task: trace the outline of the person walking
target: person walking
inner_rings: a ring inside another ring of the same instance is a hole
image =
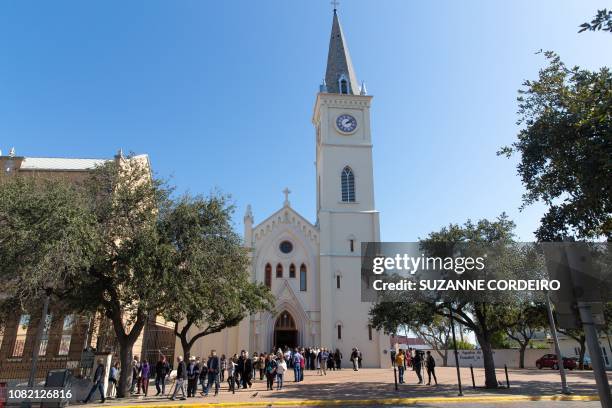
[[[327,375],[326,370],[327,372],[329,354],[326,348],[323,348],[320,354],[320,360],[322,375]]]
[[[274,380],[276,376],[277,367],[277,363],[272,354],[270,354],[266,357],[264,369],[267,382],[267,390],[273,390]]]
[[[358,356],[359,356],[357,348],[353,348],[351,355],[350,361],[352,362],[354,371],[358,371],[359,369],[358,360]]]
[[[107,397],[114,397],[116,394],[119,376],[119,362],[117,362],[112,366],[111,366],[109,374],[109,383],[107,391]]]
[[[242,358],[242,366],[243,368],[241,372],[241,381],[243,389],[249,388],[252,386],[252,382],[253,366],[252,359],[248,357],[248,351],[242,351],[241,360]]]
[[[276,374],[277,386],[277,390],[282,390],[283,386],[283,380],[284,374],[287,370],[287,363],[282,354],[280,354],[277,363]]]
[[[89,402],[96,390],[99,390],[101,403],[104,403],[106,399],[104,393],[104,385],[105,367],[103,363],[103,359],[98,359],[98,365],[94,373],[93,378],[93,385],[86,399],[81,402],[85,404]]]
[[[422,357],[421,353],[417,350],[412,360],[413,371],[414,370],[415,371],[418,378],[418,384],[422,384],[423,380],[421,372],[422,364]]]
[[[141,384],[143,393],[145,397],[148,395],[148,390],[151,368],[151,367],[147,359],[143,359],[143,362],[141,366]]]
[[[402,384],[404,383],[404,379],[405,361],[404,352],[401,348],[397,354],[396,354],[394,362],[396,366],[398,371],[399,383]]]
[[[294,382],[300,382],[301,380],[301,361],[303,361],[303,358],[298,349],[297,347],[294,352],[292,358],[294,374]]]
[[[206,391],[206,385],[208,377],[208,368],[207,361],[203,361],[200,367],[199,376],[199,383],[202,389],[202,391],[200,392],[202,396],[204,396]]]
[[[197,387],[197,383],[199,376],[199,368],[196,363],[196,358],[190,355],[189,362],[186,369],[187,373],[187,398],[194,397],[196,392]]]
[[[130,393],[134,394],[135,393],[139,394],[140,392],[140,379],[141,365],[139,361],[139,357],[138,356],[134,356],[132,363],[132,382],[131,384]],[[137,391],[136,393],[136,389],[137,387]]]
[[[227,368],[228,391],[235,393],[236,375],[236,367],[237,365],[235,356],[228,359],[226,368]]]
[[[267,358],[268,357],[263,354],[265,353],[260,353],[259,360],[258,359],[259,368],[258,366],[260,376],[260,380],[264,380],[263,379],[266,373],[265,372],[265,367]],[[271,353],[270,356],[273,356]]]
[[[227,360],[225,354],[222,354],[220,360],[220,361],[219,381],[224,383],[225,379],[225,372],[227,368]]]
[[[184,383],[187,377],[187,372],[186,365],[184,361],[182,356],[177,356],[177,366],[176,383],[174,391],[171,397],[171,400],[175,400],[179,389],[181,390],[182,394],[181,400],[186,400],[185,391],[185,385]]]
[[[431,385],[431,377],[433,376],[436,385],[438,384],[435,372],[435,368],[436,364],[434,357],[432,356],[430,351],[427,351],[426,354],[425,366],[427,371],[428,377],[428,381],[427,385]]]
[[[300,381],[303,381],[304,377],[305,365],[305,359],[303,356],[304,351],[302,348],[300,363]]]
[[[215,387],[215,396],[219,395],[218,394],[220,384],[219,383],[219,378],[220,362],[219,358],[216,353],[216,350],[211,350],[211,353],[208,359],[208,364],[207,362],[208,370],[208,381],[205,392],[205,396],[208,396],[209,389],[214,381]]]
[[[362,362],[363,356],[361,350],[360,351],[357,347],[358,357],[358,368],[361,369],[362,367]]]
[[[159,360],[156,364],[155,369],[155,384],[157,392],[156,396],[161,395],[165,395],[165,387],[166,379],[170,372],[170,367],[164,355],[161,355]]]
[[[336,349],[336,350],[334,354],[335,365],[337,370],[341,370],[341,366],[342,354],[339,349]]]

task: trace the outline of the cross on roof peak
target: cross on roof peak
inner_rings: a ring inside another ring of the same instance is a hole
[[[289,206],[289,195],[291,192],[287,187],[283,190],[284,196],[285,194],[285,199],[284,204],[285,206]]]
[[[332,4],[334,8],[333,9],[335,13],[337,9],[338,4],[339,5],[340,4],[338,0],[333,0],[329,3]]]

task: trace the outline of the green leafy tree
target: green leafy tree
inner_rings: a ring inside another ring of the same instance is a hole
[[[274,300],[268,288],[261,284],[251,282],[249,271],[250,262],[247,251],[242,245],[240,237],[233,231],[231,219],[234,209],[225,196],[214,194],[207,198],[199,196],[194,197],[187,195],[178,200],[169,210],[161,226],[162,233],[175,250],[174,262],[177,273],[181,278],[171,292],[167,293],[166,307],[163,314],[167,320],[174,322],[174,333],[180,340],[185,358],[189,357],[192,346],[200,339],[208,335],[236,325],[247,316],[260,311],[272,309]]]
[[[153,177],[147,163],[137,157],[128,157],[108,162],[93,171],[85,183],[85,189],[88,199],[89,208],[95,219],[99,243],[92,266],[86,269],[72,291],[70,301],[75,309],[95,311],[102,310],[111,321],[119,347],[121,370],[117,392],[119,398],[127,396],[131,380],[131,367],[133,347],[150,317],[159,315],[165,307],[165,295],[180,278],[173,273],[172,262],[172,247],[162,239],[158,227],[168,205],[169,188],[159,180]]]
[[[409,330],[413,332],[430,346],[439,355],[443,362],[443,366],[447,366],[448,358],[448,350],[452,341],[450,338],[450,323],[447,318],[437,315],[433,307],[426,303],[402,303],[402,308],[393,302],[380,302],[373,305],[370,315],[370,321],[373,327],[388,334],[396,334],[400,329]]]
[[[525,304],[515,310],[511,325],[506,328],[505,333],[508,337],[516,342],[519,347],[519,368],[525,368],[525,351],[536,332],[546,329],[548,326],[548,318],[545,304],[539,303],[526,302]]]
[[[549,65],[540,71],[538,80],[525,82],[519,93],[519,124],[523,126],[518,135],[518,140],[510,146],[502,148],[498,153],[510,156],[516,153],[520,155],[518,172],[527,191],[523,197],[523,207],[542,200],[548,208],[535,235],[542,241],[557,241],[568,235],[584,238],[606,237],[608,241],[612,239],[612,119],[612,76],[608,67],[604,67],[595,73],[578,67],[568,68],[554,52],[545,52]]]
[[[45,291],[44,285],[58,295],[62,294],[64,281],[77,275],[92,262],[92,250],[95,246],[95,221],[88,211],[82,194],[72,185],[62,180],[45,180],[15,176],[3,180],[0,189],[0,258],[3,266],[0,273],[6,284],[3,288],[3,294],[12,294],[25,303],[40,299]]]
[[[603,9],[597,11],[597,13],[591,22],[586,22],[580,25],[580,30],[577,32],[592,31],[601,31],[599,30],[607,31],[612,33],[612,10]]]
[[[448,319],[452,318],[464,328],[473,332],[482,350],[485,373],[485,384],[487,388],[496,388],[498,384],[496,377],[492,348],[495,334],[506,328],[511,322],[516,308],[520,305],[522,293],[514,292],[466,292],[457,291],[441,299],[439,292],[432,293],[418,292],[403,292],[385,293],[381,300],[371,308],[371,318],[377,328],[392,329],[400,324],[416,325],[430,323],[432,314]],[[489,257],[484,273],[490,276],[494,273],[507,279],[516,278],[525,278],[526,271],[532,272],[532,268],[527,268],[533,257],[532,251],[524,249],[513,241],[514,223],[503,213],[495,222],[484,219],[474,223],[469,221],[462,225],[453,224],[429,235],[426,239],[421,240],[421,247],[428,256],[446,257],[451,253],[454,244],[468,244],[476,250],[480,246],[495,248],[496,259]],[[421,308],[423,313],[406,315],[405,311],[414,307]]]
[[[0,180],[0,267],[0,286],[2,290],[0,305],[4,315],[20,310],[32,311],[33,304],[38,308],[42,299],[49,295],[52,302],[59,302],[68,295],[75,282],[80,280],[81,272],[92,265],[98,241],[95,219],[88,210],[85,197],[76,186],[62,179],[51,180],[14,175]]]

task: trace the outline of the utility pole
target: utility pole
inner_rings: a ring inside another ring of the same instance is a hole
[[[571,390],[567,385],[566,372],[563,363],[563,357],[560,350],[557,332],[553,314],[550,302],[550,298],[548,292],[546,294],[546,305],[548,316],[551,333],[552,334],[555,347],[561,380],[562,392],[564,394],[571,394]]]
[[[459,391],[458,396],[463,396],[462,389],[462,385],[460,376],[460,372],[458,352],[456,342],[454,321],[452,313],[452,304],[449,303],[449,307],[450,321],[452,333],[453,345],[455,360],[457,376],[458,384]]]
[[[585,335],[590,356],[599,396],[601,404],[603,408],[612,408],[612,400],[610,392],[610,387],[606,371],[603,362],[603,356],[594,322],[590,303],[578,301],[578,307]]]

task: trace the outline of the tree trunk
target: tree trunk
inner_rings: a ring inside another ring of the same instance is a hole
[[[487,335],[477,333],[476,336],[481,347],[485,372],[485,388],[498,388],[498,383],[496,377],[495,367],[494,362],[493,353],[489,339]]]
[[[183,351],[184,357],[184,361],[188,362],[190,357],[190,352],[192,345],[193,344],[188,341],[187,342],[187,337],[186,335],[184,336],[179,336],[181,343],[181,344]]]
[[[128,338],[119,339],[120,357],[120,368],[121,366],[119,381],[117,388],[117,398],[123,398],[128,396],[132,380],[132,355],[133,341],[130,345]]]
[[[523,369],[524,367],[525,369],[525,352],[527,347],[527,343],[521,344],[523,343],[519,343],[520,348],[519,351],[519,368]]]
[[[445,349],[443,357],[443,366],[446,367],[448,366],[448,344],[447,347]]]

